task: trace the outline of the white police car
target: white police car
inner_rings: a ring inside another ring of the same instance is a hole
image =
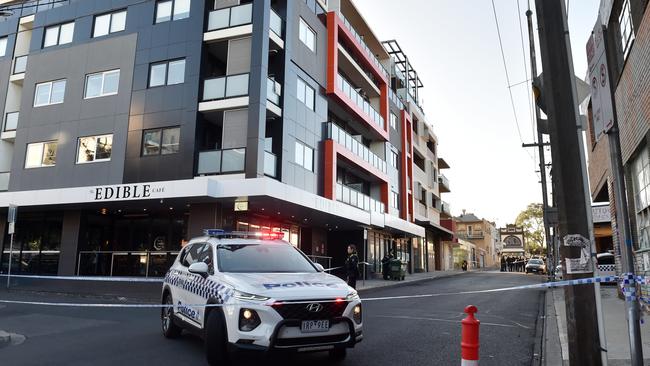
[[[192,239],[181,251],[165,277],[162,292],[162,301],[166,306],[161,311],[162,330],[165,337],[172,338],[179,336],[183,329],[202,336],[205,340],[207,359],[212,366],[229,364],[229,349],[236,349],[270,351],[328,351],[332,360],[339,361],[345,358],[346,350],[362,340],[362,307],[357,292],[340,279],[324,272],[323,267],[310,261],[302,252],[285,241],[279,240],[276,233],[227,233],[220,230],[206,230],[206,236]],[[218,306],[203,306],[206,304],[222,304]]]

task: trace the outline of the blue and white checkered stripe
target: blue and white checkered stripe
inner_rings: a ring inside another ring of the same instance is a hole
[[[177,270],[170,270],[166,276],[164,282],[176,287],[181,288],[189,292],[196,294],[205,299],[214,298],[220,303],[226,303],[233,295],[235,290],[230,287],[219,283],[207,278],[203,278],[196,275],[189,275]]]

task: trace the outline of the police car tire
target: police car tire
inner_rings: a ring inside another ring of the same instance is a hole
[[[226,344],[227,336],[224,319],[222,313],[216,309],[211,311],[210,312],[206,323],[205,340],[205,346],[208,363],[212,366],[220,366],[229,364],[229,358],[227,352],[227,346]]]
[[[163,334],[166,338],[176,338],[180,336],[182,332],[182,328],[178,326],[175,322],[175,318],[172,310],[170,322],[168,326],[162,328]],[[164,297],[163,302],[165,304],[169,304],[173,308],[173,300],[171,294],[167,293]],[[161,322],[164,321],[165,312],[168,312],[168,307],[163,307],[161,310]]]
[[[330,361],[335,362],[340,362],[344,360],[346,358],[347,354],[347,349],[345,348],[336,348],[329,351],[329,357]]]

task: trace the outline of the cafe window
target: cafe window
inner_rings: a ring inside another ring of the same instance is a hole
[[[177,153],[181,150],[179,149],[180,137],[180,127],[174,127],[172,128],[168,128],[147,130],[143,132],[142,151],[142,155],[144,156],[165,155]]]

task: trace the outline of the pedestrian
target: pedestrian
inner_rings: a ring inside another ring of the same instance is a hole
[[[464,259],[461,266],[463,271],[467,271],[468,266],[468,262],[465,260]]]
[[[507,261],[508,271],[509,272],[513,272],[513,268],[514,264],[513,261],[513,257],[508,257]]]
[[[381,262],[382,266],[382,275],[384,280],[386,280],[390,279],[390,261],[392,260],[392,256],[390,253],[386,253],[386,255],[382,258]]]
[[[359,264],[359,260],[356,247],[353,243],[347,246],[347,252],[348,256],[346,260],[345,265],[347,280],[348,285],[356,290],[356,282],[359,275],[359,270],[358,266]]]
[[[501,272],[505,272],[506,268],[506,264],[505,259],[502,255],[500,262],[500,270]]]

